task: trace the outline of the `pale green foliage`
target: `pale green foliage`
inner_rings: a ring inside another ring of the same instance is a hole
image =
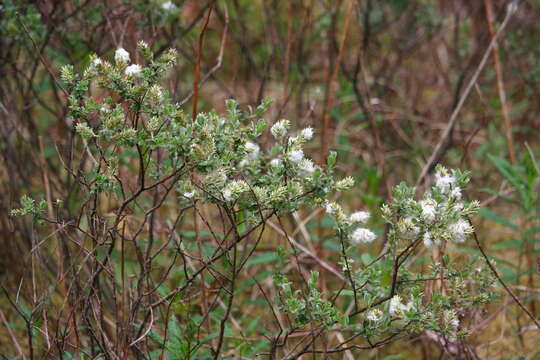
[[[461,199],[461,189],[468,181],[468,174],[457,170],[450,171],[440,166],[436,168],[435,185],[418,201],[414,199],[415,189],[402,183],[394,188],[392,203],[382,205],[381,213],[388,226],[387,245],[378,259],[358,266],[352,255],[359,243],[362,252],[367,250],[364,244],[371,242],[374,235],[367,229],[358,226],[358,221],[352,221],[339,204],[327,201],[324,205],[327,213],[335,219],[336,237],[340,239],[343,257],[340,264],[350,283],[352,290],[347,292],[347,296],[352,296],[364,306],[363,310],[358,310],[352,314],[364,313],[366,322],[348,325],[367,337],[381,335],[386,332],[408,331],[413,333],[425,330],[433,330],[451,337],[466,336],[466,329],[461,327],[458,312],[471,306],[484,304],[493,298],[494,277],[486,267],[475,265],[476,259],[464,266],[452,263],[445,254],[442,263],[434,262],[431,273],[415,272],[406,260],[415,250],[423,245],[430,251],[449,242],[462,243],[473,230],[466,218],[479,210],[478,201],[466,202]],[[301,292],[293,290],[293,284],[282,274],[277,274],[274,281],[282,288],[284,310],[295,315],[298,322],[303,323],[311,321],[330,326],[328,321],[322,322],[312,316],[304,315],[309,303],[300,297]],[[435,291],[427,297],[420,291],[422,280],[444,278],[446,292]],[[327,318],[336,324],[342,315],[333,314]],[[369,214],[357,213],[355,218],[367,219]],[[320,295],[310,290],[309,298]],[[408,299],[406,304],[401,303],[402,299]]]
[[[324,170],[305,155],[303,146],[314,136],[310,127],[295,133],[288,120],[280,120],[269,129],[276,142],[269,148],[262,149],[257,140],[267,128],[263,115],[271,101],[266,100],[256,108],[242,111],[235,100],[227,100],[225,117],[214,112],[200,113],[192,120],[158,83],[175,62],[177,54],[172,49],[156,59],[146,43],[138,43],[145,63],[128,65],[134,57],[122,49],[117,49],[113,63],[92,56],[89,67],[79,76],[70,65],[62,69],[61,76],[69,92],[70,115],[94,162],[93,167],[81,172],[90,197],[105,193],[112,199],[125,204],[154,185],[172,179],[180,203],[188,206],[196,202],[214,205],[223,210],[234,225],[234,236],[238,239],[266,222],[270,217],[288,215],[303,207],[323,207],[334,222],[334,237],[341,245],[341,265],[347,288],[331,301],[318,288],[318,272],[312,271],[304,289],[300,289],[280,267],[274,273],[274,282],[278,289],[281,310],[293,316],[294,327],[318,325],[328,328],[338,325],[368,338],[388,332],[434,330],[453,337],[463,335],[459,319],[459,309],[487,302],[493,295],[490,289],[493,282],[484,270],[472,271],[474,260],[462,268],[445,257],[435,260],[430,273],[419,273],[408,258],[424,244],[429,250],[450,242],[462,243],[473,230],[466,219],[478,210],[478,202],[462,202],[462,189],[468,181],[468,173],[437,167],[435,186],[415,201],[414,188],[401,184],[394,188],[392,201],[381,208],[382,219],[388,224],[387,242],[380,256],[369,256],[369,244],[382,237],[368,228],[369,213],[355,211],[353,215],[331,198],[334,192],[350,190],[356,183],[351,176],[337,181],[334,176],[337,153],[330,152]],[[21,209],[14,210],[11,214],[40,216],[45,206],[43,202],[36,206],[33,200],[23,196]],[[427,296],[421,292],[420,284],[435,278],[445,279],[446,292],[435,291]],[[128,188],[120,177],[121,169],[133,173],[133,166],[137,175],[137,189]],[[355,306],[351,314],[341,310],[341,304],[350,303],[352,298]],[[365,255],[361,264],[353,254],[358,252]],[[125,156],[137,153],[130,162]],[[96,93],[115,95],[98,97]]]
[[[13,216],[23,216],[30,215],[36,223],[40,224],[43,222],[42,218],[46,210],[47,202],[44,200],[39,201],[36,205],[36,201],[26,195],[23,195],[20,200],[21,208],[11,210],[10,215]]]

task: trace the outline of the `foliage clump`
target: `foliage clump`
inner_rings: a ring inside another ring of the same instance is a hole
[[[493,279],[476,258],[469,258],[466,265],[452,261],[446,251],[447,247],[465,242],[474,229],[467,218],[479,210],[478,201],[464,201],[462,192],[469,179],[468,173],[438,166],[434,186],[416,200],[414,188],[401,184],[394,188],[392,201],[379,210],[387,231],[372,229],[378,218],[364,210],[347,211],[333,197],[355,186],[353,177],[337,178],[336,173],[337,153],[331,152],[322,168],[305,154],[305,144],[313,138],[313,128],[293,131],[290,120],[279,120],[268,130],[275,142],[263,148],[259,139],[267,130],[267,122],[263,116],[270,104],[269,100],[244,112],[235,100],[227,100],[227,114],[221,115],[214,111],[188,116],[159,83],[176,61],[176,51],[170,50],[156,57],[145,42],[139,42],[139,51],[145,63],[132,63],[134,56],[121,48],[116,50],[113,62],[92,56],[87,68],[80,75],[69,65],[61,69],[61,77],[69,94],[69,116],[84,148],[80,157],[89,158],[75,177],[83,189],[79,217],[74,227],[81,242],[88,237],[103,255],[93,266],[97,268],[117,264],[113,255],[118,243],[130,243],[139,260],[140,273],[133,272],[134,281],[127,286],[123,277],[110,270],[110,282],[132,296],[127,311],[132,329],[126,330],[127,344],[137,343],[146,326],[151,327],[154,344],[145,344],[148,351],[160,346],[179,356],[210,357],[234,346],[226,337],[233,331],[227,325],[233,313],[243,314],[235,300],[238,296],[238,279],[263,238],[267,226],[275,219],[279,221],[303,209],[322,209],[333,222],[333,237],[340,245],[338,274],[343,284],[332,296],[319,287],[319,271],[312,270],[306,280],[302,271],[294,271],[285,266],[294,256],[295,248],[279,251],[280,267],[273,269],[273,282],[279,309],[288,319],[284,326],[286,334],[308,329],[318,336],[333,329],[351,333],[351,339],[365,339],[371,348],[375,337],[383,345],[398,335],[432,331],[450,339],[466,336],[468,330],[460,318],[469,306],[484,304],[492,298]],[[189,293],[197,283],[205,288],[209,274],[221,285],[212,300],[224,306],[192,306]],[[164,261],[163,251],[175,251],[183,258],[183,270],[157,280],[150,265],[157,259]],[[153,228],[160,207],[178,213],[177,220],[157,248]],[[154,309],[168,302],[179,307],[178,316],[190,319],[182,323],[163,319],[148,325]],[[22,208],[13,211],[13,215],[30,215],[41,220],[56,222],[44,216],[45,203],[22,197]],[[202,242],[197,224],[179,222],[187,210],[192,210],[208,229],[208,242]],[[433,262],[427,269],[415,263],[415,255],[424,251],[432,254]],[[91,279],[82,285],[89,298],[100,296]],[[109,338],[94,338],[104,353],[112,352]],[[208,333],[204,339],[195,336],[194,327],[202,327],[204,322]],[[178,338],[167,340],[168,327],[176,334],[187,334],[182,344]],[[277,334],[269,348],[275,350],[284,338]],[[98,328],[97,322],[87,321],[90,333]],[[111,212],[98,204],[114,202]],[[104,284],[100,291],[112,291]]]

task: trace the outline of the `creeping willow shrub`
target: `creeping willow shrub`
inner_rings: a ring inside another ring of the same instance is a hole
[[[200,113],[192,120],[158,83],[175,62],[177,54],[172,49],[156,58],[147,44],[140,42],[139,49],[145,64],[134,64],[132,55],[122,48],[117,50],[112,61],[92,56],[89,66],[79,75],[70,65],[62,68],[61,77],[69,94],[69,115],[80,138],[82,166],[73,175],[81,186],[80,213],[75,227],[80,238],[90,238],[99,255],[94,261],[96,276],[111,276],[113,287],[120,286],[120,276],[114,272],[97,270],[115,261],[113,253],[121,239],[133,247],[141,269],[130,281],[129,317],[132,328],[125,328],[126,344],[137,345],[146,333],[155,343],[144,342],[148,351],[163,346],[173,354],[180,348],[183,353],[202,358],[228,350],[234,345],[224,340],[224,332],[235,332],[226,324],[232,309],[240,319],[244,314],[234,303],[237,279],[258,244],[270,219],[280,219],[302,209],[323,208],[334,224],[333,236],[340,244],[339,278],[341,290],[328,294],[321,291],[318,271],[312,271],[308,277],[286,266],[294,257],[282,247],[278,249],[279,266],[273,270],[276,310],[287,315],[286,334],[307,329],[321,331],[337,328],[355,335],[350,339],[370,339],[429,330],[448,338],[464,337],[468,331],[459,319],[469,306],[486,304],[492,297],[493,280],[486,269],[474,259],[459,263],[448,257],[447,249],[466,240],[473,231],[467,217],[478,210],[479,203],[463,201],[462,190],[468,181],[468,173],[437,167],[434,187],[415,200],[415,189],[404,184],[395,187],[392,201],[381,208],[381,215],[388,228],[384,236],[370,229],[371,214],[363,210],[349,211],[331,199],[336,192],[344,192],[355,186],[352,177],[337,179],[334,173],[337,155],[331,152],[323,169],[304,154],[303,146],[315,135],[310,127],[294,132],[288,120],[280,120],[269,128],[273,143],[263,150],[257,140],[268,128],[263,116],[271,101],[265,101],[256,108],[242,111],[234,100],[226,101],[227,111],[223,116],[215,112]],[[222,284],[217,295],[210,295],[209,303],[219,298],[226,311],[209,316],[211,304],[202,310],[193,304],[192,294],[210,273]],[[161,274],[151,282],[153,264],[164,249],[172,249],[182,255],[180,270]],[[45,221],[45,204],[24,197],[21,209],[13,210],[13,215],[32,215],[36,220]],[[177,324],[161,318],[152,310],[169,301],[177,302],[177,315],[186,319]],[[105,335],[95,336],[100,327],[86,318],[85,324],[94,343],[105,354],[113,350]],[[157,215],[176,219],[158,245],[154,232]],[[166,323],[185,335],[177,346],[166,341]],[[202,226],[209,230],[209,240],[204,243],[187,236],[188,230],[197,233]],[[96,295],[95,280],[81,284],[88,299]],[[266,346],[274,352],[285,341],[274,327],[274,344]],[[430,254],[433,261],[428,265],[415,263],[421,253]],[[204,224],[183,217],[188,209],[197,214]],[[206,341],[197,336],[204,321],[208,325]],[[206,216],[209,208],[218,215]],[[374,244],[382,251],[373,254]],[[213,271],[220,265],[219,276]],[[87,302],[95,306],[104,302]]]

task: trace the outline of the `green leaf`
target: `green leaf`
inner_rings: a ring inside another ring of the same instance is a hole
[[[336,163],[337,155],[338,154],[334,151],[331,151],[328,156],[327,161],[327,167],[328,169],[332,169]]]
[[[509,247],[513,247],[517,249],[522,247],[522,243],[523,242],[518,239],[516,239],[514,238],[509,240],[500,242],[492,245],[491,248],[491,249],[495,250],[504,249]]]
[[[249,266],[262,264],[269,263],[276,261],[278,258],[278,256],[276,252],[269,252],[253,257],[252,257],[246,261],[245,267],[249,267]]]
[[[507,219],[486,208],[480,208],[479,213],[481,216],[489,220],[510,228],[514,230],[519,231],[519,228]]]
[[[381,273],[381,285],[384,286],[390,286],[392,277],[392,273],[391,270],[387,270]]]
[[[364,253],[361,255],[361,259],[364,264],[366,266],[372,263],[374,259],[372,255],[368,253]]]
[[[383,360],[393,360],[404,359],[405,357],[404,355],[400,354],[395,354],[393,355],[389,355],[384,357]]]
[[[483,188],[479,189],[480,192],[484,192],[495,196],[511,203],[518,204],[519,202],[508,196],[494,190],[487,188]]]
[[[525,235],[528,236],[535,235],[533,234],[540,233],[540,226],[535,226],[533,227],[527,231],[526,231]]]
[[[523,183],[516,173],[516,169],[504,159],[492,156],[493,155],[487,155],[490,160],[505,179],[506,178],[514,188],[514,189],[518,191],[523,202],[527,200],[526,192],[525,194],[524,189]]]
[[[323,242],[323,247],[326,249],[337,252],[341,252],[342,251],[341,246],[339,243],[333,240],[329,239],[328,239]]]

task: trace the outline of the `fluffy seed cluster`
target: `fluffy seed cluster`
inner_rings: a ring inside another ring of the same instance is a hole
[[[424,195],[423,199],[417,202],[412,197],[413,189],[402,202],[403,209],[401,218],[396,222],[396,230],[400,238],[414,241],[420,237],[424,245],[429,249],[439,245],[443,241],[451,241],[457,243],[463,243],[474,230],[466,218],[470,214],[475,213],[479,207],[478,202],[462,203],[462,186],[468,182],[468,176],[458,170],[449,170],[439,165],[436,170],[434,187]],[[383,215],[388,218],[393,216],[391,209],[387,207]]]
[[[171,12],[177,9],[177,6],[171,1],[165,1],[161,6],[163,10],[167,12]]]
[[[118,63],[129,63],[130,61],[130,54],[123,48],[118,48],[115,53],[115,61]]]
[[[458,330],[459,326],[459,320],[455,310],[451,309],[453,310],[445,310],[443,314],[443,320],[446,325],[449,329],[450,330],[454,332]]]
[[[473,232],[473,228],[471,226],[467,221],[463,219],[459,219],[459,220],[449,225],[448,229],[452,239],[455,242],[460,243],[464,242],[467,238],[467,236]]]
[[[373,242],[376,238],[376,236],[371,230],[364,228],[358,228],[352,232],[351,237],[352,242],[356,244],[365,244]]]
[[[245,143],[245,147],[247,154],[247,159],[249,160],[253,160],[257,159],[258,156],[260,151],[260,147],[256,144],[248,141],[248,142]]]
[[[281,158],[280,160],[279,158],[275,158],[270,161],[270,165],[275,168],[280,167],[282,164]]]
[[[195,194],[195,190],[191,190],[193,191],[184,192],[183,195],[185,197],[189,199],[193,198]]]
[[[299,164],[299,169],[302,175],[310,175],[314,173],[316,168],[312,160],[308,159],[303,159]]]
[[[436,237],[432,236],[434,235],[428,231],[426,231],[423,236],[423,244],[428,248],[432,248],[440,244],[440,239]]]
[[[430,223],[434,221],[437,214],[437,202],[432,199],[426,199],[419,202],[422,210],[422,215],[425,220]]]
[[[312,128],[310,127],[306,128],[301,131],[301,136],[306,140],[311,140],[313,136],[314,132]]]
[[[359,211],[352,213],[349,218],[352,223],[366,223],[370,218],[370,213],[366,211]]]
[[[134,64],[127,66],[125,70],[125,74],[128,76],[136,77],[139,76],[142,70],[141,66],[137,64]]]
[[[389,314],[393,316],[403,316],[403,312],[411,310],[414,306],[414,304],[412,300],[407,303],[408,304],[403,304],[401,297],[398,295],[394,295],[391,299],[389,303]]]
[[[441,168],[441,170],[436,173],[435,176],[435,186],[443,193],[447,193],[451,190],[455,183],[456,179],[447,169],[443,168]]]
[[[383,314],[381,310],[377,309],[372,309],[374,310],[370,310],[366,315],[366,318],[370,321],[375,322],[380,322],[378,321],[382,320]]]
[[[282,119],[273,125],[270,130],[272,135],[277,139],[283,138],[287,133],[288,129],[290,128],[290,124],[289,120]]]
[[[290,151],[287,155],[288,160],[296,164],[300,163],[304,158],[304,155],[303,150],[299,149],[295,149],[295,150]]]
[[[243,180],[237,180],[230,182],[224,189],[222,194],[224,199],[229,202],[232,201],[237,200],[240,195],[241,194],[249,190],[249,185]]]

